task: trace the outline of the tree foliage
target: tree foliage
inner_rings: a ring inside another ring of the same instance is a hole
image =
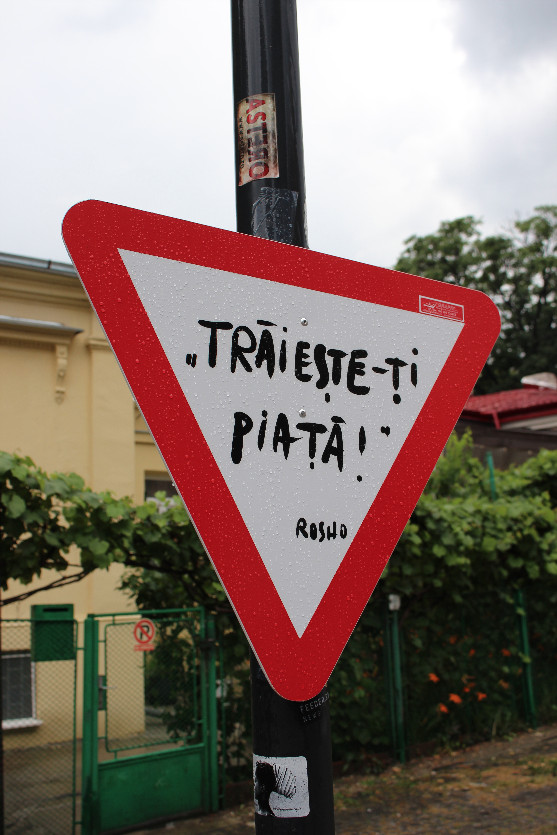
[[[502,319],[502,332],[476,388],[477,394],[519,387],[522,376],[543,371],[553,371],[557,364],[557,205],[538,206],[533,216],[525,220],[516,220],[507,234],[482,237],[480,233],[481,222],[472,215],[441,223],[437,232],[423,236],[412,236],[405,241],[405,248],[394,269],[480,290],[488,294],[498,306]]]
[[[160,506],[152,502],[136,506],[129,498],[116,498],[109,492],[97,493],[86,487],[82,478],[75,474],[48,474],[25,457],[0,451],[0,585],[5,592],[9,580],[17,580],[25,586],[41,578],[45,570],[52,569],[59,575],[32,589],[4,598],[3,604],[23,599],[39,591],[68,585],[79,581],[96,569],[106,569],[115,562],[131,567],[164,573],[167,578],[182,579],[186,570],[190,599],[203,595],[204,587],[200,565],[205,563],[204,551],[182,505],[170,503],[160,513]]]
[[[399,595],[407,737],[409,743],[471,741],[520,728],[524,669],[533,660],[522,653],[518,638],[516,593],[526,592],[539,714],[546,720],[555,720],[556,702],[554,667],[557,651],[554,612],[557,601],[557,453],[544,451],[520,466],[496,473],[496,498],[492,498],[488,468],[473,456],[471,435],[452,436],[330,680],[333,741],[338,758],[366,757],[369,752],[390,744],[387,690],[388,671],[385,650],[389,595]]]
[[[64,585],[117,562],[129,568],[122,585],[142,609],[183,608],[200,605],[220,619],[221,632],[237,631],[230,605],[182,504],[171,500],[134,505],[130,499],[116,499],[111,493],[94,493],[76,474],[46,474],[28,458],[0,452],[0,583],[5,591],[10,578],[28,584],[50,568],[60,575],[51,585]],[[409,601],[439,587],[457,603],[465,592],[479,583],[485,588],[505,584],[516,588],[539,576],[548,581],[557,575],[557,452],[544,451],[520,466],[497,473],[497,499],[491,499],[487,467],[473,456],[471,436],[466,433],[461,439],[452,435],[381,579],[376,594],[400,593]],[[238,657],[246,649],[242,637]]]
[[[524,668],[531,661],[522,654],[517,640],[515,593],[524,589],[532,618],[532,642],[540,658],[535,669],[542,669],[545,658],[553,671],[557,645],[552,619],[557,601],[557,453],[544,451],[522,465],[496,474],[496,497],[492,498],[488,468],[472,455],[471,435],[451,438],[330,680],[334,756],[347,760],[388,746],[389,736],[384,649],[389,595],[401,596],[400,620],[404,646],[407,709],[411,740],[478,738],[515,725]],[[131,501],[89,491],[78,476],[46,475],[29,460],[4,453],[0,454],[1,578],[4,589],[10,576],[26,584],[50,567],[60,573],[53,585],[64,585],[117,561],[129,568],[121,584],[143,609],[186,608],[202,605],[215,616],[224,659],[224,675],[233,678],[228,717],[238,732],[236,740],[229,739],[229,757],[235,744],[243,752],[250,721],[248,647],[244,636],[182,505],[167,501],[134,506]],[[549,710],[557,701],[550,673],[539,686]]]
[[[0,452],[0,586],[6,591],[9,579],[15,579],[25,585],[40,577],[45,569],[54,569],[60,576],[48,584],[49,588],[76,582],[98,567],[105,567],[113,561],[124,560],[122,529],[126,524],[126,502],[117,502],[109,495],[97,494],[85,487],[82,479],[77,475],[54,474],[50,476],[34,465],[31,459]],[[72,546],[80,551],[72,555]]]
[[[389,594],[401,596],[400,622],[404,647],[408,741],[476,739],[517,727],[525,659],[521,654],[516,626],[515,592],[524,588],[535,616],[533,637],[545,631],[538,625],[550,621],[557,599],[557,452],[544,452],[520,466],[496,474],[497,498],[492,498],[488,468],[473,455],[471,435],[452,436],[364,613],[330,679],[333,748],[335,758],[344,760],[368,758],[370,752],[387,748],[390,741],[385,652],[385,633]],[[210,600],[216,589],[207,561],[199,563],[206,596],[203,602],[213,610],[218,609],[223,636],[225,671],[236,680],[235,698],[230,706],[230,716],[245,729],[249,728],[249,681],[245,664],[247,643],[221,591]],[[169,583],[162,574],[132,571],[123,583],[145,609],[159,605],[190,606],[194,602],[187,584]],[[552,668],[557,647],[551,631],[538,640]],[[549,688],[546,705],[555,704],[555,692]]]

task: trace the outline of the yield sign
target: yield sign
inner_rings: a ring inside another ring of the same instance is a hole
[[[73,206],[64,219],[63,234],[67,248],[140,408],[248,638],[272,686],[286,699],[301,700],[313,697],[324,686],[377,581],[415,505],[500,331],[497,307],[481,293],[272,242],[100,202],[90,201]]]

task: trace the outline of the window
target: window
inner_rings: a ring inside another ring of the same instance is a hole
[[[2,725],[4,729],[31,727],[42,723],[36,719],[35,693],[35,671],[30,652],[23,650],[2,653]]]
[[[168,497],[176,496],[177,494],[176,488],[168,475],[161,473],[146,473],[144,485],[145,487],[145,499],[146,501],[155,497],[155,493],[162,492]]]
[[[166,509],[177,501],[177,491],[172,481],[167,473],[145,473],[144,485],[145,487],[145,501],[151,501],[156,504],[160,513],[164,512]],[[161,501],[156,494],[164,493],[166,498]]]

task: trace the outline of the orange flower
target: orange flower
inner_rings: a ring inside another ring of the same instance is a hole
[[[511,652],[507,649],[505,649],[505,648],[501,650],[502,655],[506,657],[507,657],[511,656]]]
[[[470,692],[470,687],[465,687],[463,690],[464,693],[466,693]]]
[[[499,685],[505,689],[508,689],[510,684],[502,679],[497,683],[501,684]]]
[[[440,679],[439,678],[435,673],[429,673],[428,676],[430,681],[435,682],[433,683],[438,683]]]
[[[455,703],[455,704],[459,704],[463,702],[460,696],[456,694],[452,693],[449,696],[449,701],[451,701]]]
[[[442,703],[440,703],[438,708],[440,712],[444,713],[448,713],[449,711],[447,707]]]
[[[482,692],[478,692],[477,695],[478,701],[480,701],[486,698],[487,698],[487,694]]]
[[[474,656],[476,652],[476,650],[472,648],[469,652],[469,656]]]
[[[453,635],[449,637],[449,641],[451,644],[455,644],[458,640],[458,636],[454,635]]]

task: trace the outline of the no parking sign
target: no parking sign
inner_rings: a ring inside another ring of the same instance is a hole
[[[149,618],[143,618],[134,625],[133,633],[136,643],[134,649],[137,651],[150,651],[154,650],[154,646],[153,641],[155,633],[155,625]]]

